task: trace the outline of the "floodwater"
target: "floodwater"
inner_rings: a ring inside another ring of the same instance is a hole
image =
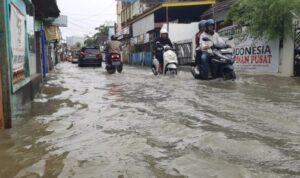
[[[149,68],[126,67],[123,74],[109,75],[101,68],[79,68],[75,65],[67,63],[58,64],[56,72],[51,74],[40,95],[29,105],[25,106],[14,118],[14,129],[0,132],[0,178],[37,178],[41,177],[50,178],[128,178],[295,178],[300,177],[300,80],[292,78],[282,78],[267,76],[254,76],[242,75],[236,82],[225,82],[220,80],[208,81],[195,81],[189,72],[180,72],[176,78],[165,76],[154,77]]]

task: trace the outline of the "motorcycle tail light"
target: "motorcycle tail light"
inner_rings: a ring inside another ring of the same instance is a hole
[[[114,54],[110,57],[113,59],[119,59],[120,57],[120,55],[116,54]]]

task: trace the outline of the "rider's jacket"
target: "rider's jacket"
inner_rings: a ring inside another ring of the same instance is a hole
[[[205,49],[206,47],[210,47],[214,45],[212,44],[225,44],[225,41],[220,37],[218,33],[214,32],[213,34],[210,34],[206,32],[205,32],[201,34],[200,41],[200,47],[202,51],[206,52],[210,52],[211,49]],[[203,38],[205,38],[205,37],[209,39],[211,40],[209,41],[204,41]]]
[[[108,41],[106,47],[106,51],[109,53],[114,53],[121,54],[122,48],[122,43],[119,41]]]
[[[173,45],[170,39],[169,38],[165,38],[159,37],[160,38],[156,39],[154,45],[155,45],[154,48],[156,52],[158,48],[159,50],[159,47],[164,47],[162,46],[169,45],[172,49],[173,47]]]

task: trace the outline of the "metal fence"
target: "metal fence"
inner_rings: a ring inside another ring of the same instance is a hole
[[[180,42],[175,44],[175,49],[178,57],[179,65],[189,65],[193,63],[194,62],[193,51],[193,42],[191,41],[183,41],[185,42]]]

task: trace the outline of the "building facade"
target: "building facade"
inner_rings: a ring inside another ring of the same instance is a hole
[[[0,128],[10,128],[12,124],[12,118],[25,103],[31,100],[39,90],[42,79],[42,74],[43,68],[41,60],[41,54],[44,54],[44,60],[46,57],[45,48],[43,48],[45,40],[45,36],[42,32],[46,24],[43,23],[46,18],[54,18],[53,19],[59,16],[59,11],[55,0],[51,0],[46,3],[35,0],[2,0],[0,6],[0,24],[1,38],[0,60],[1,66],[1,84],[0,119]],[[33,23],[37,29],[37,17],[40,25],[38,30],[34,28],[29,28],[29,25],[33,25]],[[34,10],[34,6],[40,9],[38,11]],[[37,31],[41,34],[37,35]]]
[[[121,17],[122,29],[119,35],[121,40],[122,39],[125,45],[124,50],[125,48],[126,53],[124,56],[129,53],[127,61],[134,64],[151,65],[153,56],[152,55],[152,51],[153,41],[159,36],[159,32],[163,25],[167,24],[166,28],[169,30],[176,27],[168,24],[188,24],[185,26],[192,26],[192,31],[197,31],[197,27],[190,24],[197,22],[201,20],[201,15],[211,7],[215,2],[214,0],[191,0],[187,1],[179,0],[156,0],[152,1],[142,0],[137,0],[130,3],[125,4],[122,8]],[[190,34],[185,39],[192,41],[195,34]],[[191,62],[192,58],[188,61]]]

